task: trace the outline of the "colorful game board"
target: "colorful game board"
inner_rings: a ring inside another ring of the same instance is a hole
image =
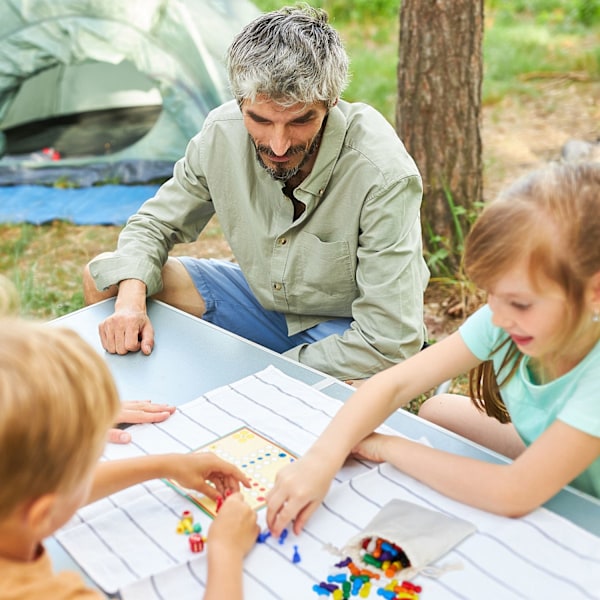
[[[221,458],[234,464],[249,477],[251,485],[250,489],[242,487],[242,492],[246,500],[255,511],[266,505],[266,494],[273,486],[277,472],[285,465],[294,461],[297,457],[274,442],[245,427],[243,427],[196,450],[193,452],[213,452]],[[166,480],[174,489],[186,497],[212,517],[216,517],[217,509],[216,503],[209,498],[195,491],[184,488],[174,480]]]

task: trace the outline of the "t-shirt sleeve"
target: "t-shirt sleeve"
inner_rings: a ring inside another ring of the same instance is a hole
[[[592,355],[587,357],[585,368],[582,373],[578,373],[576,384],[568,392],[569,398],[557,416],[559,420],[573,427],[596,437],[600,437],[600,405],[597,394],[598,384],[598,373],[600,369],[600,348],[596,347],[592,352]]]
[[[492,325],[492,313],[488,305],[486,304],[469,317],[459,328],[459,332],[463,340],[471,352],[479,359],[484,361],[489,359],[492,351],[496,344],[497,336],[497,328]]]

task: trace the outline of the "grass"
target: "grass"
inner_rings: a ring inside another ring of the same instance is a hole
[[[565,16],[563,21],[541,25],[534,15],[526,15],[520,16],[502,11],[489,16],[484,41],[484,56],[485,72],[483,88],[483,104],[490,104],[498,101],[508,94],[538,95],[539,91],[533,83],[538,79],[553,77],[569,77],[576,79],[598,78],[600,74],[600,62],[599,27],[591,29],[580,25],[569,25]]]
[[[484,105],[498,107],[505,97],[523,98],[544,96],[544,86],[539,84],[546,77],[600,79],[600,0],[487,0],[484,45],[485,75],[483,85]],[[77,227],[68,223],[54,222],[46,225],[36,226],[24,224],[0,225],[0,271],[10,277],[18,286],[24,315],[45,319],[56,317],[83,306],[81,272],[88,260],[101,251],[115,248],[119,227]],[[327,10],[334,25],[340,32],[351,59],[352,80],[344,98],[353,101],[364,101],[376,107],[393,123],[395,116],[399,0],[314,0],[312,4]],[[208,230],[190,252],[190,245],[180,251],[215,256],[228,251],[222,242],[219,228],[217,224]],[[292,4],[294,0],[254,0],[260,10],[269,10]],[[447,272],[441,286],[448,286],[457,274]],[[504,166],[496,162],[485,168],[501,171]],[[441,248],[445,252],[454,252],[458,249]],[[69,182],[56,182],[65,186]]]
[[[94,255],[115,245],[119,228],[80,228],[68,223],[57,221],[45,225],[37,226],[28,224],[12,225],[0,225],[0,271],[8,276],[15,284],[19,292],[22,315],[44,319],[61,316],[83,306],[82,281],[81,273],[84,265]]]

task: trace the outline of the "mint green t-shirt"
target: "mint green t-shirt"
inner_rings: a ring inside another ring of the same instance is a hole
[[[501,394],[513,423],[524,442],[529,445],[557,419],[573,427],[600,438],[600,343],[597,343],[589,354],[573,369],[557,379],[545,384],[537,384],[533,381],[528,368],[530,357],[524,356],[515,375],[501,388]],[[504,349],[492,355],[493,350],[508,337],[504,330],[493,325],[491,309],[486,305],[471,316],[459,329],[462,338],[472,353],[481,360],[492,359],[497,373],[505,353]],[[574,487],[600,498],[600,457],[571,483]]]

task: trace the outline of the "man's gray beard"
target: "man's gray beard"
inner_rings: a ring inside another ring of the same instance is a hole
[[[277,181],[286,182],[295,176],[302,168],[317,149],[321,140],[321,133],[320,131],[313,141],[308,151],[300,163],[295,167],[284,171],[280,171],[265,164],[260,155],[258,147],[255,144],[256,157],[259,163],[272,178]]]
[[[258,160],[261,165],[272,178],[277,181],[286,182],[295,176],[299,172],[301,168],[306,162],[306,158],[297,166],[295,168],[284,170],[286,171],[280,171],[271,167],[268,167],[262,160],[257,150],[257,156]]]

